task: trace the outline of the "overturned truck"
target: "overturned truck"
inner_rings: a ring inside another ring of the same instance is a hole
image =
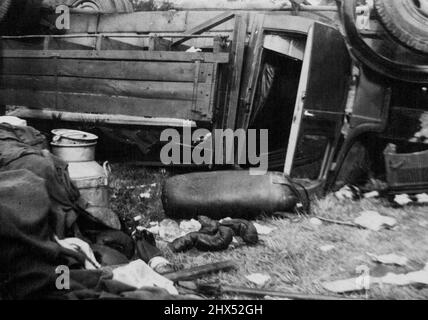
[[[133,12],[121,1],[103,13],[98,1],[72,1],[69,29],[58,30],[56,24],[61,15],[47,8],[38,10],[39,21],[18,29],[7,28],[8,20],[15,17],[6,13],[2,23],[0,105],[17,105],[10,114],[29,119],[58,120],[69,122],[91,122],[101,126],[135,128],[159,130],[163,128],[250,129],[269,129],[269,168],[299,179],[310,189],[318,190],[331,186],[338,180],[353,180],[366,173],[366,163],[383,155],[379,151],[391,140],[415,151],[423,151],[427,127],[426,119],[428,72],[426,14],[423,1],[401,0],[394,1],[376,0],[374,8],[356,5],[358,1],[337,1],[338,6],[312,6],[293,3],[268,11],[259,8],[242,10],[204,10]],[[414,183],[416,189],[424,187],[428,178],[420,175]],[[139,140],[140,149],[147,149],[147,145]]]

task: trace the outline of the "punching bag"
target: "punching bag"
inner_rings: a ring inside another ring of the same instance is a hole
[[[193,173],[175,176],[167,180],[163,186],[162,201],[165,212],[168,217],[179,219],[190,219],[202,215],[215,219],[220,219],[228,217],[250,219],[254,218],[261,214],[272,214],[276,212],[292,212],[297,203],[299,195],[290,188],[290,182],[280,173],[270,172],[264,175],[250,175],[248,171],[220,171],[214,172]]]

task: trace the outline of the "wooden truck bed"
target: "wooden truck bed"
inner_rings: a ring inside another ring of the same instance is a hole
[[[69,33],[61,35],[2,36],[2,61],[0,81],[0,105],[22,106],[12,114],[26,118],[60,119],[73,121],[88,120],[121,124],[172,126],[202,123],[211,124],[219,108],[229,110],[229,100],[235,110],[238,103],[240,74],[236,75],[242,68],[244,49],[247,31],[244,19],[232,13],[222,13],[186,32],[160,36],[152,33],[99,32],[95,33]],[[236,40],[232,42],[227,34],[223,37],[216,35],[203,35],[205,31],[231,19],[236,20],[232,34]],[[187,40],[196,38],[211,42],[211,48],[204,47],[204,52],[187,52],[188,46],[182,44]],[[119,20],[135,19],[135,14],[117,15]],[[90,22],[94,18],[89,14],[85,21]],[[86,17],[78,17],[77,22]],[[223,97],[218,97],[221,90]]]

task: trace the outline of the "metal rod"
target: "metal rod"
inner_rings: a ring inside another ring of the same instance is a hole
[[[296,300],[327,300],[325,301],[332,300],[351,300],[342,297],[334,296],[316,295],[287,292],[276,291],[257,289],[240,287],[222,286],[220,290],[224,293],[233,293],[237,294],[253,296],[262,297],[268,296]]]

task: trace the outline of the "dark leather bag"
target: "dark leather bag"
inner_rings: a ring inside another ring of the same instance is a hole
[[[261,214],[272,214],[276,212],[289,212],[294,209],[298,200],[296,196],[290,188],[286,178],[280,173],[269,172],[265,175],[257,176],[250,175],[248,171],[220,171],[213,172],[194,173],[176,176],[169,179],[164,183],[162,199],[164,209],[167,216],[177,219],[188,219],[203,215],[207,216],[212,219],[221,219],[226,217],[251,219]]]

